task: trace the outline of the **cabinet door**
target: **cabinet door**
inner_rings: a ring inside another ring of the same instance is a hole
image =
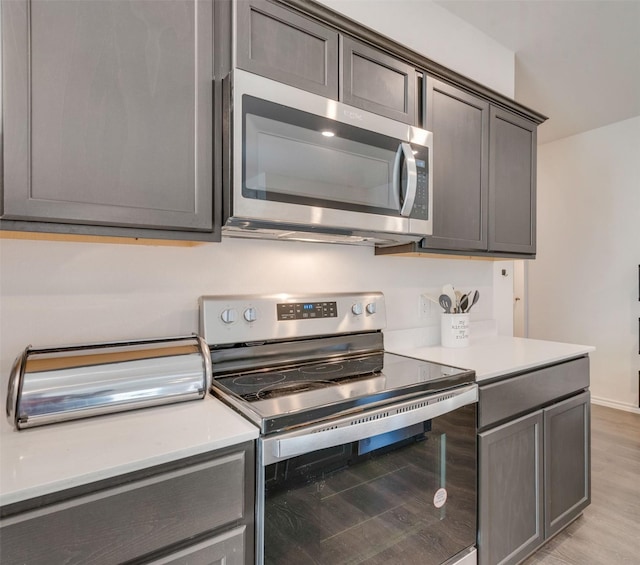
[[[537,128],[535,124],[510,112],[491,106],[490,121],[489,165],[489,251],[495,251],[534,254],[536,250],[536,150]]]
[[[543,435],[542,431],[543,419],[542,410],[483,433],[479,434],[479,503],[478,548],[480,565],[510,564],[517,563],[542,543],[544,534],[543,527]]]
[[[590,504],[590,395],[588,391],[577,396],[554,405],[544,410],[545,460],[544,470],[545,478],[545,533],[547,538],[555,534],[581,513],[584,508]]]
[[[253,454],[241,451],[212,460],[58,503],[1,519],[0,563],[28,563],[32,565],[60,563],[73,564],[118,564],[149,554],[196,536],[200,536],[229,524],[235,525],[246,516],[245,497],[246,482],[251,482],[249,464]]]
[[[284,8],[262,0],[238,0],[237,5],[237,66],[251,72],[333,99],[338,98],[338,34],[334,31]]]
[[[433,235],[424,239],[423,246],[429,248],[461,250],[487,250],[488,159],[489,103],[462,90],[428,76],[426,83],[426,129],[433,132],[434,161],[433,170]]]
[[[218,535],[161,559],[152,561],[152,565],[245,565],[244,547],[246,526],[242,526],[223,534]]]
[[[341,57],[342,63],[340,100],[347,104],[400,121],[414,125],[416,120],[416,70],[411,66],[380,51],[345,36],[341,36]]]
[[[96,0],[79,2],[64,0],[16,0],[2,4],[2,29],[3,41],[4,121],[4,219],[131,227],[211,231],[213,227],[212,195],[212,116],[213,0],[194,3],[188,0],[155,3],[144,0]]]

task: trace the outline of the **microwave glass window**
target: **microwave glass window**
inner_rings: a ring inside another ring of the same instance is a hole
[[[398,142],[394,139],[345,124],[262,100],[244,96],[244,139],[243,196],[251,198],[384,214],[396,213],[401,206],[399,190],[393,188],[393,172]]]

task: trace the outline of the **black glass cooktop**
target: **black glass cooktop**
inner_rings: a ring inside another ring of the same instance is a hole
[[[214,395],[229,403],[261,427],[262,433],[269,433],[359,410],[375,403],[382,403],[401,397],[441,391],[474,381],[476,375],[471,371],[383,352],[362,355],[257,371],[251,371],[214,377],[212,388]]]
[[[265,371],[258,371],[220,378],[216,378],[217,385],[248,402],[253,402],[280,397],[337,385],[359,379],[367,378],[383,370],[384,353],[377,353],[358,357],[319,363],[302,364],[296,367]]]

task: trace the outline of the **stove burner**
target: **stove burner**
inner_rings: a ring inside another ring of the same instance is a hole
[[[334,385],[333,381],[314,380],[316,381],[293,381],[272,387],[266,387],[258,391],[255,395],[258,400],[262,400],[272,398],[289,395],[295,393],[306,392]]]
[[[363,358],[357,360],[358,366],[360,366],[361,370],[369,370],[372,372],[378,372],[382,370],[383,366],[382,359],[376,356],[375,358]]]
[[[308,367],[301,367],[299,372],[306,374],[329,374],[338,372],[343,369],[343,364],[329,364],[315,365]]]
[[[286,375],[281,373],[259,373],[257,374],[250,374],[237,377],[232,380],[233,384],[241,386],[264,386],[276,384],[286,379]]]

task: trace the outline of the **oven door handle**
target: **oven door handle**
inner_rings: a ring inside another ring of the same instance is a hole
[[[275,462],[322,449],[345,444],[399,429],[432,419],[478,401],[478,392],[476,384],[430,397],[411,400],[355,416],[347,417],[322,425],[315,425],[301,431],[292,432],[288,437],[264,438],[263,443],[263,464],[267,465]]]

